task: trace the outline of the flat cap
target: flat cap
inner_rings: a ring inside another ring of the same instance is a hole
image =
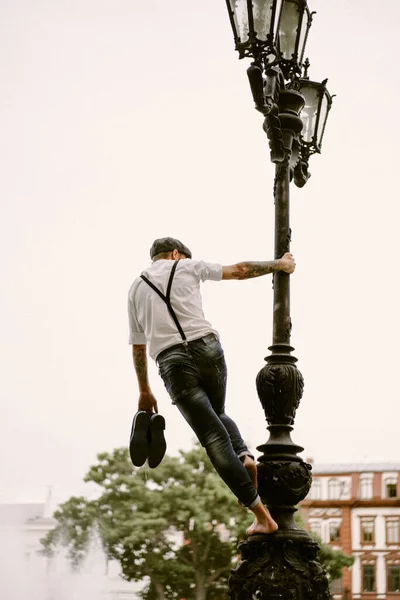
[[[163,237],[155,240],[152,245],[150,251],[150,255],[151,259],[158,254],[164,252],[172,252],[175,248],[182,254],[183,254],[188,258],[192,258],[191,251],[180,241],[174,238],[168,237]]]

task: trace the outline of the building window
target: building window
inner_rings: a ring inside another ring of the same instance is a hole
[[[339,542],[340,540],[340,526],[339,524],[330,522],[329,525],[329,538],[330,542]]]
[[[320,479],[313,479],[311,488],[310,493],[310,499],[314,500],[318,500],[321,499],[321,483]]]
[[[397,480],[393,478],[392,478],[385,480],[385,497],[388,498],[396,498],[397,496]]]
[[[373,480],[370,478],[362,478],[360,481],[360,499],[372,499],[373,497]]]
[[[331,580],[330,587],[331,594],[342,594],[342,578],[338,579],[336,579],[332,581]]]
[[[331,499],[340,499],[342,488],[342,482],[336,479],[330,479],[328,483],[328,498]]]
[[[372,519],[362,519],[361,522],[361,543],[365,543],[366,544],[371,543],[369,544],[374,543],[374,520]]]
[[[398,518],[394,519],[386,519],[386,540],[387,544],[399,544],[400,538],[400,523]]]
[[[388,592],[400,592],[400,565],[389,565],[387,568],[387,588]]]
[[[375,565],[362,565],[362,586],[363,592],[375,592]]]
[[[319,522],[313,522],[311,523],[310,524],[310,530],[318,539],[322,539],[321,523]]]

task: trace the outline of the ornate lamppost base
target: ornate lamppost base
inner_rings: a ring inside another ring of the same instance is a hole
[[[253,536],[247,541],[239,545],[242,559],[238,565],[232,572],[230,579],[230,600],[327,600],[331,598],[326,574],[317,557],[319,546],[304,530],[291,529],[282,531],[278,530],[275,534]]]

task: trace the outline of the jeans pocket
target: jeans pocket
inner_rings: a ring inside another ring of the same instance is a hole
[[[164,383],[166,389],[173,402],[186,395],[188,391],[198,385],[198,372],[195,366],[182,361],[163,361],[159,366],[159,373]]]
[[[215,337],[208,340],[206,340],[207,344],[205,348],[203,349],[203,353],[204,357],[211,361],[222,359],[224,359],[224,351],[222,347],[218,338]]]

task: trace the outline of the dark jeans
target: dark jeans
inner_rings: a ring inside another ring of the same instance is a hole
[[[169,395],[193,430],[204,447],[213,465],[220,476],[244,506],[250,506],[258,497],[251,479],[239,457],[250,453],[234,421],[225,414],[225,401],[227,370],[223,350],[217,338],[213,333],[190,342],[186,347],[182,344],[163,351],[157,357],[159,371]]]

